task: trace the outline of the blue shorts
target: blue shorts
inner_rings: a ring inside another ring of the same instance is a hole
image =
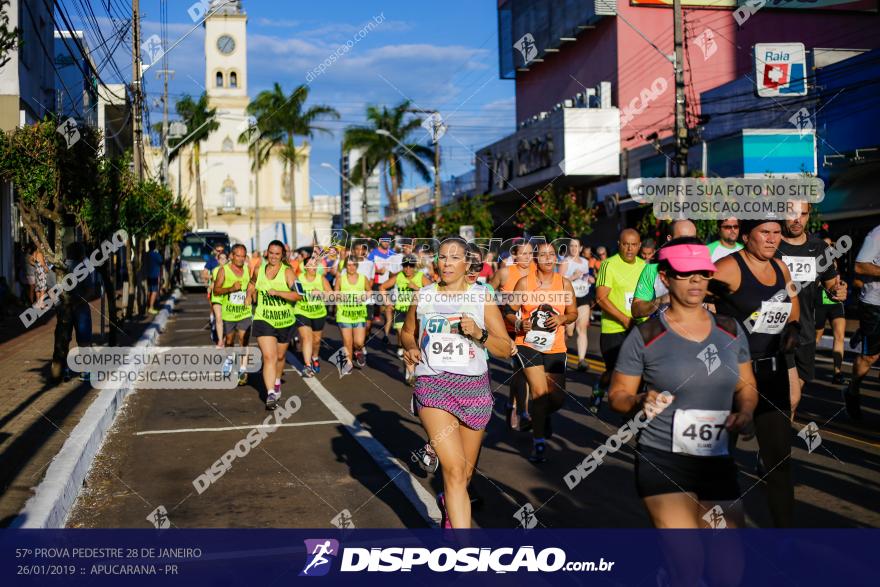
[[[338,328],[365,328],[368,324],[365,322],[359,322],[351,323],[337,322]]]
[[[159,289],[160,277],[151,277],[147,279],[148,292],[151,293],[157,292]]]

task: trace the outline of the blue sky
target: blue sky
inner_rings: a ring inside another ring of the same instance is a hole
[[[320,166],[325,162],[337,167],[343,128],[363,122],[366,104],[395,104],[407,96],[423,109],[439,109],[450,126],[441,143],[443,150],[442,178],[461,174],[473,167],[473,151],[513,131],[515,126],[513,81],[498,80],[496,14],[494,0],[447,0],[440,2],[330,0],[323,2],[295,2],[287,0],[245,0],[241,3],[248,16],[248,57],[250,98],[278,81],[287,92],[305,81],[308,73],[374,18],[383,21],[311,84],[310,103],[331,105],[341,113],[341,121],[329,124],[335,136],[315,138],[310,162],[311,194],[339,194],[339,178],[333,171]],[[169,68],[177,71],[169,89],[172,113],[174,100],[186,93],[196,96],[204,90],[204,28],[195,27],[188,13],[189,0],[168,0],[168,44],[183,40],[168,52]],[[122,14],[130,15],[130,4],[121,0],[102,0],[91,4],[104,37],[110,37]],[[161,121],[161,82],[149,71],[144,80],[151,122]],[[141,0],[143,39],[159,32],[160,0]],[[131,60],[122,47],[115,52],[116,65],[129,83]],[[77,27],[83,27],[79,12],[82,0],[62,0]],[[109,66],[99,73],[108,84],[122,81]],[[90,48],[98,47],[100,40],[86,28]],[[422,183],[409,174],[407,187]],[[103,50],[97,50],[96,62],[102,61]]]

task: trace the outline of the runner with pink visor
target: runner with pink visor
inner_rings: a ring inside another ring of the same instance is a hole
[[[700,244],[681,244],[661,248],[659,252],[659,259],[662,261],[666,260],[675,272],[682,273],[689,273],[703,271],[714,273],[717,269],[711,259],[711,255],[707,246]]]

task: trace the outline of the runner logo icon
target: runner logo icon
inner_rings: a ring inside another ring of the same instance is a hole
[[[304,541],[305,543],[307,558],[306,563],[299,576],[306,576],[310,577],[326,575],[330,571],[332,561],[339,553],[339,541],[332,539],[308,539]]]

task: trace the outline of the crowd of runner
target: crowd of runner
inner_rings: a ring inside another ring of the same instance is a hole
[[[266,409],[274,409],[279,399],[288,346],[301,360],[301,375],[309,379],[321,371],[322,334],[332,318],[341,335],[342,347],[335,362],[341,376],[366,367],[366,343],[372,336],[389,345],[394,336],[402,377],[413,389],[411,408],[424,426],[428,440],[418,452],[420,465],[431,472],[441,469],[444,490],[437,496],[445,528],[470,528],[472,496],[467,492],[494,404],[489,371],[490,356],[511,365],[505,410],[507,427],[533,437],[529,460],[539,465],[551,458],[546,440],[553,435],[553,415],[566,401],[566,369],[589,370],[587,330],[594,310],[601,312],[599,345],[604,367],[593,387],[589,410],[597,415],[605,402],[612,411],[645,420],[636,441],[636,486],[655,527],[701,527],[706,510],[720,504],[730,526],[743,525],[737,468],[731,453],[739,438],[756,438],[759,447],[755,467],[766,482],[769,508],[775,527],[793,526],[792,428],[804,385],[815,377],[816,349],[829,322],[833,335],[833,383],[840,385],[847,415],[861,420],[859,385],[880,354],[880,226],[869,233],[854,260],[861,326],[851,339],[858,352],[849,383],[842,373],[846,321],[843,306],[849,288],[837,271],[837,261],[853,244],[806,232],[810,206],[803,202],[800,216],[784,221],[724,219],[718,222],[716,241],[703,243],[692,221],[674,221],[661,245],[629,228],[620,232],[615,255],[598,246],[594,254],[577,239],[552,244],[540,239],[521,239],[499,255],[455,236],[441,241],[439,248],[415,247],[412,239],[383,237],[371,251],[365,244],[347,248],[344,243],[294,251],[278,240],[250,256],[243,245],[216,251],[207,294],[211,304],[212,331],[218,347],[246,347],[253,336],[261,350]],[[243,362],[238,369],[239,385],[248,382]]]

